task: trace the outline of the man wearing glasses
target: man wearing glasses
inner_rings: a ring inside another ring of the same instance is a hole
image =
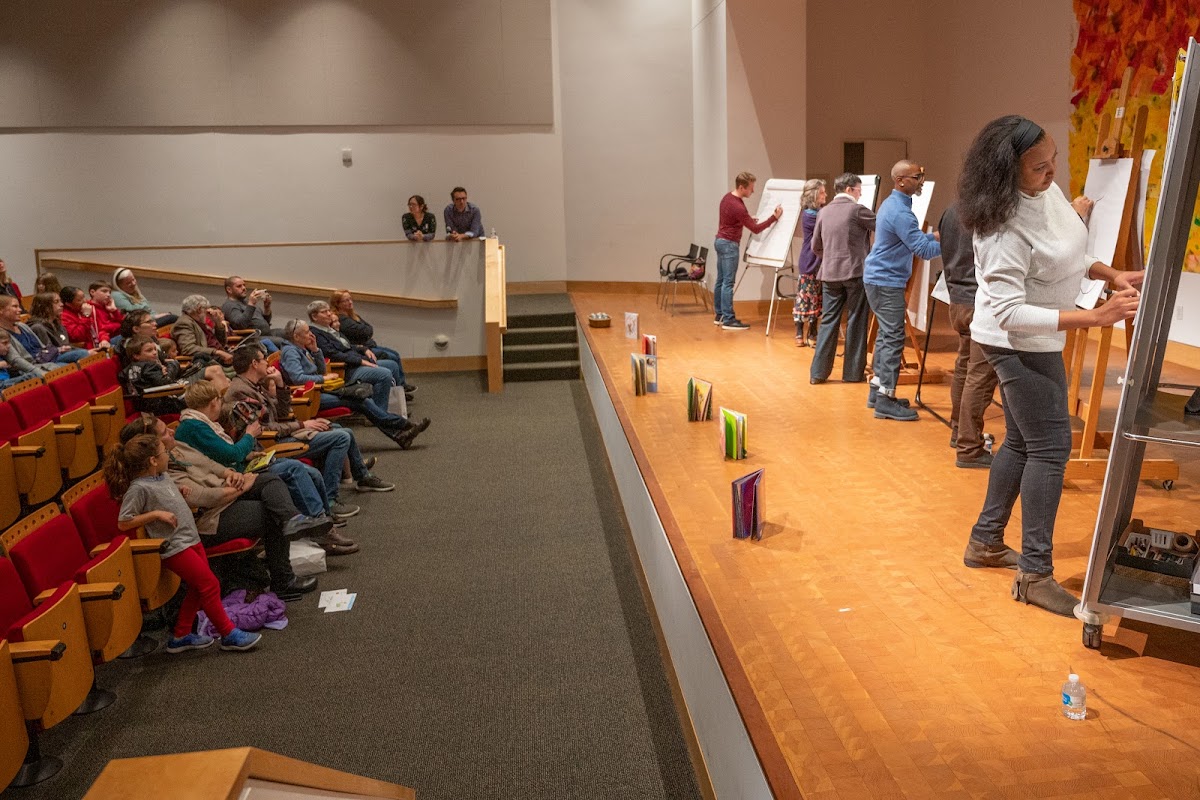
[[[874,409],[875,418],[914,422],[919,418],[907,401],[895,396],[903,353],[906,315],[905,287],[911,275],[914,255],[928,260],[941,255],[937,234],[922,233],[912,210],[912,197],[921,193],[925,177],[925,170],[915,162],[902,160],[890,170],[895,189],[878,208],[875,243],[865,260],[863,280],[868,302],[878,321],[878,330],[874,351],[872,377],[867,406]]]

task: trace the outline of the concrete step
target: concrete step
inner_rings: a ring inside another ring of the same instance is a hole
[[[577,329],[574,324],[570,325],[547,326],[515,329],[510,328],[504,335],[503,340],[504,346],[577,342]]]
[[[574,312],[568,311],[564,312],[547,312],[523,314],[508,314],[508,330],[549,327],[574,326],[576,318]]]
[[[581,373],[579,360],[569,361],[544,362],[509,364],[504,365],[504,380],[508,382],[523,381],[570,380],[580,379]]]
[[[515,345],[504,345],[503,350],[503,364],[507,364],[578,360],[578,342],[563,342],[559,343]]]

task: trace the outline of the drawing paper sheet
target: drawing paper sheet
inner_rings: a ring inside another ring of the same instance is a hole
[[[1135,199],[1136,231],[1137,235],[1134,240],[1133,255],[1135,262],[1128,267],[1135,270],[1144,268],[1145,264],[1144,244],[1146,228],[1146,207],[1148,196],[1148,187],[1152,166],[1156,151],[1152,150],[1144,150],[1138,185],[1138,193]]]
[[[769,217],[777,206],[782,206],[783,213],[779,221],[757,234],[751,235],[746,252],[746,261],[752,260],[773,266],[783,264],[787,259],[801,211],[801,198],[804,184],[803,180],[772,179],[767,181],[762,190],[757,212],[753,215],[755,220],[760,221]]]
[[[638,314],[633,312],[625,312],[625,338],[638,339]]]
[[[862,192],[858,202],[861,205],[873,211],[879,192],[880,176],[876,175],[860,175]]]
[[[944,270],[938,274],[939,275],[931,294],[932,298],[947,305],[951,303],[949,292]]]
[[[912,196],[912,210],[917,220],[918,229],[924,229],[925,221],[931,201],[935,186],[935,181],[926,180],[923,184],[921,194]]]
[[[931,261],[922,259],[916,268],[907,303],[906,311],[909,323],[915,328],[923,332],[927,332],[929,327],[929,303],[931,270]]]
[[[1094,158],[1089,160],[1089,170],[1083,194],[1093,201],[1094,205],[1088,224],[1087,254],[1106,264],[1112,263],[1120,230],[1120,225],[1133,166],[1133,160],[1129,158],[1103,160]],[[1095,307],[1104,288],[1105,282],[1090,279],[1085,275],[1081,280],[1080,292],[1076,299],[1076,306],[1087,309]]]

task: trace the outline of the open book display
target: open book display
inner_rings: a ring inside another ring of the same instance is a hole
[[[245,469],[246,473],[257,473],[265,470],[273,463],[275,456],[275,450],[265,452],[248,462]]]
[[[721,445],[726,459],[740,460],[747,458],[746,445],[746,431],[747,419],[746,415],[729,409],[720,408],[721,421]]]
[[[648,355],[657,356],[657,340],[655,335],[649,334],[642,335],[642,353]]]
[[[699,378],[690,378],[688,382],[688,422],[712,420],[712,384]]]
[[[747,539],[760,540],[762,536],[762,522],[764,469],[759,470],[732,481],[732,503],[733,537],[737,539]]]
[[[633,312],[625,312],[625,338],[638,339],[638,314]]]
[[[657,357],[653,355],[647,355],[639,353],[631,353],[631,362],[635,395],[639,396],[649,393],[657,393]]]

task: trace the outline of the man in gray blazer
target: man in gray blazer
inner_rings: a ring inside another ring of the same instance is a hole
[[[842,382],[861,382],[865,380],[866,348],[869,308],[863,284],[864,261],[868,252],[876,218],[873,212],[858,202],[862,192],[861,179],[857,174],[845,173],[837,178],[834,185],[836,195],[818,214],[811,245],[814,253],[822,259],[818,276],[823,286],[823,308],[816,346],[810,370],[810,384],[820,384],[827,380],[833,368],[842,314],[846,314],[846,342],[842,373]]]

